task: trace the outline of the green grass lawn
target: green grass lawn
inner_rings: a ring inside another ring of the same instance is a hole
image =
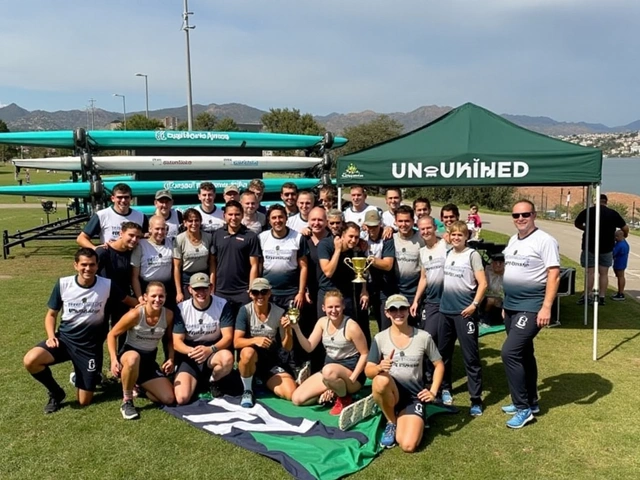
[[[29,169],[30,175],[30,180],[32,185],[36,184],[57,183],[63,180],[70,179],[71,175],[70,172],[66,172],[48,173],[44,170]],[[6,164],[0,164],[0,186],[14,186],[18,184],[14,176],[14,166],[8,163]],[[8,204],[31,203],[40,204],[40,197],[25,197],[24,203],[21,196],[5,195],[0,195],[0,204]],[[25,176],[25,169],[22,169],[18,178],[23,180],[23,185],[26,185]],[[61,198],[63,205],[66,200]]]
[[[582,308],[575,305],[575,297],[561,298],[561,327],[543,330],[536,340],[542,413],[536,422],[519,431],[508,430],[499,407],[509,401],[507,385],[500,357],[503,333],[481,338],[486,413],[475,420],[468,415],[469,403],[459,351],[454,361],[455,401],[461,414],[435,418],[418,453],[408,456],[397,448],[383,452],[370,466],[352,477],[359,479],[566,479],[634,479],[640,476],[640,424],[637,404],[640,367],[640,305],[635,302],[609,303],[601,309],[598,362],[591,361],[592,330],[582,326]],[[22,369],[22,355],[44,337],[43,320],[48,296],[57,277],[72,273],[73,244],[49,241],[46,245],[12,249],[12,259],[0,262],[0,322],[2,334],[0,353],[0,376],[5,407],[1,410],[0,459],[2,479],[63,479],[110,478],[171,479],[175,478],[266,479],[288,478],[286,472],[278,464],[206,434],[154,408],[145,400],[138,401],[142,416],[140,421],[126,422],[119,415],[120,392],[117,385],[98,393],[94,405],[84,409],[75,409],[73,400],[57,414],[44,417],[45,391]],[[0,226],[16,230],[21,220],[15,210],[0,210]],[[53,367],[54,374],[72,400],[73,392],[68,380],[70,364]],[[503,241],[506,237],[483,231],[486,240]]]

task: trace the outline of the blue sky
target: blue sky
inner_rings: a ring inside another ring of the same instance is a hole
[[[599,122],[614,126],[640,119],[640,0],[326,0],[314,2],[295,0],[190,0],[189,7],[193,12],[191,42],[194,103],[245,103],[259,108],[292,107],[316,114],[356,112],[369,109],[381,112],[407,111],[430,104],[455,106],[470,101],[500,113],[549,116],[557,120]],[[144,110],[144,80],[134,76],[138,71],[149,75],[150,109],[186,104],[185,40],[181,29],[182,0],[22,0],[0,8],[0,104],[16,103],[26,109],[63,110],[82,108],[94,97],[97,107],[119,112],[122,102],[111,93],[126,94],[128,111]]]

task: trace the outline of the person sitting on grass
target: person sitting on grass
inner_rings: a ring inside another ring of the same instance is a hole
[[[385,304],[385,313],[391,321],[391,326],[376,335],[372,343],[365,370],[366,376],[373,380],[372,391],[374,400],[381,410],[387,421],[380,443],[383,448],[390,448],[398,443],[404,452],[412,453],[416,450],[422,440],[425,424],[425,411],[424,404],[435,401],[444,373],[444,365],[435,343],[427,332],[410,326],[408,322],[410,305],[406,297],[397,294],[389,297]],[[434,370],[431,388],[427,389],[424,384],[423,366],[427,358],[434,364]]]
[[[255,401],[252,384],[255,373],[265,386],[279,397],[290,401],[297,386],[292,375],[283,368],[283,363],[279,356],[279,347],[290,353],[293,346],[293,338],[288,320],[283,309],[270,302],[271,292],[271,286],[267,279],[258,277],[252,281],[250,287],[250,297],[252,301],[240,308],[236,320],[234,336],[234,347],[239,351],[238,362],[238,368],[243,385],[243,392],[240,405],[245,408],[253,408]]]
[[[214,398],[223,396],[218,381],[229,374],[233,368],[234,357],[230,349],[233,339],[233,330],[234,322],[232,305],[224,299],[211,294],[210,276],[205,273],[196,273],[190,277],[189,288],[190,299],[179,303],[177,307],[173,331],[173,347],[175,351],[176,375],[174,381],[174,391],[177,403],[181,405],[189,403],[198,386],[208,381],[211,394]]]
[[[336,394],[337,398],[330,412],[331,415],[339,415],[345,407],[353,403],[352,395],[361,389],[366,379],[364,372],[368,351],[366,339],[358,323],[344,315],[343,295],[337,290],[330,290],[325,294],[323,309],[327,315],[318,320],[308,340],[303,334],[298,323],[293,325],[293,329],[302,348],[308,352],[313,352],[321,341],[326,352],[325,364],[321,372],[316,373],[310,377],[293,393],[292,402],[296,405],[308,405],[317,403],[319,399],[322,403],[329,402]]]
[[[109,279],[97,276],[98,258],[94,249],[82,247],[74,255],[74,267],[76,275],[61,278],[56,282],[48,303],[48,310],[45,317],[45,327],[47,339],[28,351],[23,360],[24,366],[30,374],[48,390],[49,400],[44,409],[45,413],[50,414],[59,410],[66,394],[53,377],[50,366],[69,361],[73,363],[78,404],[85,407],[91,403],[101,372],[103,360],[103,345],[106,331],[105,308],[108,300],[118,300],[132,308],[139,304],[135,298],[126,296],[119,287]],[[58,331],[55,330],[57,317],[62,310]]]
[[[624,291],[626,286],[625,271],[627,267],[629,254],[629,245],[625,238],[625,233],[622,229],[615,232],[615,244],[612,252],[613,258],[613,268],[617,281],[617,293],[610,298],[615,301],[624,301],[625,299]]]
[[[150,400],[163,405],[170,405],[174,403],[174,394],[172,384],[165,375],[173,373],[174,365],[173,359],[174,355],[171,339],[173,320],[173,313],[164,307],[166,291],[162,282],[153,281],[148,284],[144,297],[145,304],[125,314],[110,331],[107,338],[107,344],[111,360],[111,371],[114,376],[121,378],[123,391],[123,401],[120,408],[121,413],[125,421],[140,418],[133,402],[133,391],[136,384],[141,386]],[[165,335],[168,339],[167,346],[168,359],[160,367],[156,361],[158,344]],[[117,352],[117,338],[126,333],[126,340],[122,349]]]

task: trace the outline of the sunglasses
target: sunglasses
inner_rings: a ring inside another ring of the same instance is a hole
[[[267,289],[263,289],[261,290],[251,290],[251,294],[255,296],[260,296],[258,295],[264,296],[266,295],[271,291]]]
[[[399,312],[401,313],[405,313],[408,311],[408,307],[403,306],[401,307],[397,307],[393,306],[387,309],[390,313],[395,313]]]
[[[294,196],[298,195],[294,192],[286,192],[282,194],[282,195],[286,197]]]
[[[442,218],[445,219],[453,219],[458,218],[454,215],[443,215]]]
[[[209,290],[209,287],[190,287],[195,291],[200,291]]]
[[[342,224],[342,221],[337,221],[333,222],[329,221],[331,222],[327,222],[331,225],[338,225]]]
[[[131,199],[131,196],[129,195],[115,195],[115,198],[118,200],[126,200]]]
[[[512,213],[511,215],[513,219],[517,219],[521,217],[524,218],[530,218],[533,214],[533,212],[524,212],[520,213]]]

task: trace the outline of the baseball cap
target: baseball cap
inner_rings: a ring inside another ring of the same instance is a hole
[[[496,253],[496,254],[491,255],[491,260],[496,261],[500,261],[504,262],[505,260],[504,254],[500,253]]]
[[[210,286],[210,279],[208,275],[204,273],[197,273],[190,276],[189,286],[193,288],[200,288],[205,287],[205,288]]]
[[[235,185],[229,185],[224,188],[224,192],[222,193],[226,194],[230,192],[234,192],[239,193],[239,190],[237,186]]]
[[[395,308],[404,307],[410,307],[409,303],[406,297],[402,295],[398,294],[394,294],[389,297],[388,298],[385,303],[385,309],[389,310],[388,309],[392,307],[397,307]]]
[[[363,224],[365,225],[374,227],[380,225],[381,221],[381,217],[379,211],[377,210],[370,210],[365,213]]]
[[[173,200],[172,195],[170,191],[165,189],[161,189],[163,190],[158,190],[155,195],[155,199],[158,200],[164,198],[168,198],[169,200]]]
[[[250,289],[251,290],[271,290],[272,287],[269,281],[265,278],[256,278],[256,280],[255,278],[251,284]]]

